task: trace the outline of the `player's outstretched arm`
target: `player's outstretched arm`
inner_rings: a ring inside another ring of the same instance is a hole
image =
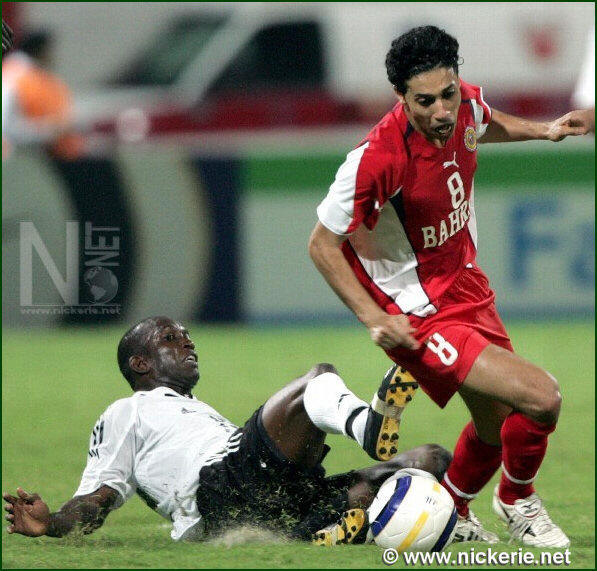
[[[91,494],[75,497],[64,504],[58,512],[51,513],[47,505],[37,493],[30,494],[18,487],[16,496],[6,493],[2,494],[6,504],[4,509],[9,513],[5,517],[10,523],[7,529],[8,533],[16,533],[32,537],[44,536],[61,537],[78,528],[85,533],[90,533],[101,526],[117,500],[118,492],[107,486],[103,486]]]
[[[514,116],[492,109],[491,121],[484,135],[479,142],[483,143],[510,142],[532,140],[547,140],[558,142],[569,136],[585,135],[591,131],[591,120],[586,110],[578,110],[572,111],[552,121],[540,122],[532,121]]]
[[[391,349],[397,346],[401,346],[415,350],[419,348],[419,343],[414,337],[415,330],[405,315],[389,315],[378,306],[354,275],[341,250],[342,244],[348,237],[337,235],[318,222],[311,235],[309,243],[309,252],[314,264],[337,295],[355,314],[360,321],[368,328],[373,342],[384,349]]]

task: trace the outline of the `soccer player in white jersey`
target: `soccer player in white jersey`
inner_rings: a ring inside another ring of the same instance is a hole
[[[460,436],[443,483],[454,499],[459,512],[456,539],[498,541],[469,510],[468,505],[502,464],[502,479],[494,495],[494,509],[508,524],[511,535],[526,544],[542,547],[566,547],[570,542],[560,528],[551,521],[532,484],[546,452],[548,435],[555,429],[562,401],[558,384],[550,374],[516,355],[494,305],[494,294],[475,260],[477,237],[473,188],[478,142],[504,142],[542,139],[557,142],[570,135],[586,134],[589,129],[585,111],[574,111],[550,122],[534,122],[508,115],[488,106],[479,87],[467,83],[459,77],[458,41],[433,25],[413,29],[393,41],[386,60],[388,76],[399,102],[347,157],[317,212],[319,220],[311,235],[309,250],[313,261],[328,283],[370,332],[372,340],[416,378],[424,391],[442,408],[457,391],[469,409],[472,419]]]
[[[321,461],[329,449],[325,442],[326,433],[344,433],[367,449],[367,440],[374,441],[385,435],[385,419],[348,389],[331,364],[319,364],[272,396],[240,429],[190,393],[199,378],[198,358],[186,328],[167,317],[151,317],[137,324],[122,337],[118,349],[119,368],[135,393],[114,403],[100,416],[91,435],[87,465],[74,497],[53,514],[38,494],[31,494],[18,487],[16,495],[5,493],[8,532],[32,536],[62,537],[78,527],[88,534],[102,525],[108,514],[136,493],[153,509],[172,522],[171,537],[176,540],[198,538],[225,530],[229,524],[263,526],[299,539],[310,539],[316,531],[316,543],[327,545],[364,541],[367,526],[365,512],[382,482],[401,468],[423,469],[441,480],[452,456],[438,445],[420,446],[382,464],[325,478]],[[396,405],[386,404],[387,412],[396,415],[413,393],[410,379],[392,371],[383,380],[381,390],[395,395]]]

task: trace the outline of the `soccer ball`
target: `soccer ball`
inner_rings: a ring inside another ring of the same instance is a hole
[[[382,548],[395,548],[398,552],[411,551],[440,551],[451,542],[454,534],[457,514],[452,497],[437,481],[432,475],[421,470],[407,469],[399,471],[383,483],[368,511],[369,524],[368,539],[373,541]]]

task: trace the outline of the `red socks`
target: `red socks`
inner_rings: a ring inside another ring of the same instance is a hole
[[[469,422],[462,432],[456,444],[452,461],[444,477],[442,484],[452,496],[459,514],[465,517],[468,513],[468,502],[473,499],[491,478],[499,466],[502,459],[502,447],[489,445],[481,441],[477,435],[473,423]]]
[[[545,455],[549,434],[554,431],[555,425],[546,426],[516,412],[507,417],[501,429],[502,447],[489,445],[481,441],[477,435],[473,423],[469,422],[465,427],[456,444],[452,461],[444,477],[442,484],[452,496],[459,514],[465,517],[468,513],[468,502],[487,484],[503,460],[503,471],[499,488],[499,498],[507,504],[513,504],[516,499],[525,498],[534,492],[533,482]]]
[[[534,491],[533,483],[545,454],[549,435],[555,429],[555,425],[547,426],[536,422],[520,413],[512,413],[506,419],[501,430],[501,437],[503,449],[503,471],[499,488],[499,497],[505,504],[513,504],[516,499],[529,497]]]

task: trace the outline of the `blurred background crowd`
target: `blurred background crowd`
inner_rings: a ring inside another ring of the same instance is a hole
[[[413,26],[433,23],[457,37],[461,47],[461,77],[483,87],[486,102],[500,110],[536,119],[555,117],[574,107],[594,108],[594,2],[441,3],[181,2],[2,2],[2,15],[15,31],[15,50],[3,60],[2,86],[3,234],[3,324],[16,326],[135,319],[157,312],[204,321],[285,323],[339,321],[352,319],[309,262],[305,246],[320,202],[344,156],[395,102],[383,62],[392,39]],[[498,303],[505,317],[588,316],[594,313],[594,138],[585,138],[555,146],[545,143],[480,148],[476,185],[481,261],[498,292]]]

